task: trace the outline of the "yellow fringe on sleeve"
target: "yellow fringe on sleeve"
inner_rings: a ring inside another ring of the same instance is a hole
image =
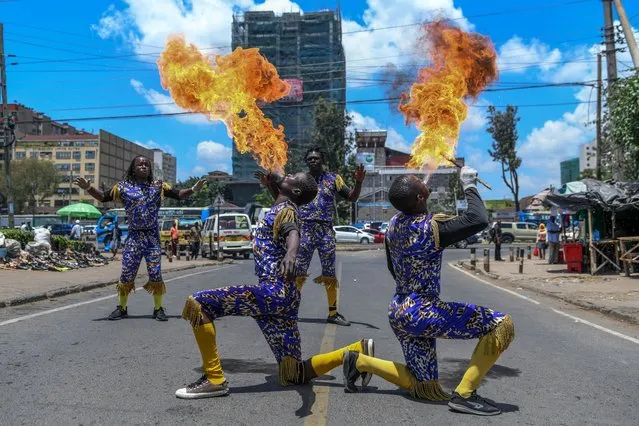
[[[430,223],[431,229],[435,243],[436,248],[439,249],[440,247],[439,229],[438,222],[443,222],[451,220],[457,216],[442,214],[435,214],[431,219]]]
[[[119,185],[117,184],[116,184],[112,187],[111,191],[111,195],[113,199],[113,201],[116,201],[121,202]]]
[[[280,228],[283,223],[287,223],[291,222],[297,224],[298,224],[298,219],[296,211],[292,208],[288,207],[279,212],[276,216],[274,221],[273,230],[274,239],[278,239],[279,235]]]
[[[164,193],[165,191],[169,191],[172,189],[171,185],[166,182],[164,182],[162,183],[161,196],[162,201],[164,198]]]
[[[340,191],[346,186],[344,181],[341,175],[337,174],[335,180],[336,191]]]
[[[191,326],[196,329],[201,325],[202,319],[202,309],[200,304],[193,296],[189,296],[186,301],[182,313],[182,318],[190,322]]]
[[[514,340],[515,336],[514,324],[510,315],[506,315],[496,328],[488,334],[481,337],[480,340],[486,340],[485,351],[484,355],[491,356],[503,353],[508,347],[510,343]],[[477,345],[478,348],[481,345]]]
[[[135,286],[134,282],[127,283],[119,282],[116,286],[116,289],[118,293],[118,295],[123,296],[128,296],[130,293],[135,291]]]
[[[282,359],[279,365],[279,378],[281,386],[286,386],[300,384],[300,373],[300,368],[303,376],[303,370],[304,366],[303,363],[299,362],[291,356],[287,356]]]
[[[155,295],[159,294],[161,295],[166,293],[166,287],[164,282],[162,281],[157,282],[151,281],[150,281],[142,287],[150,294]]]
[[[327,288],[331,288],[333,287],[338,288],[339,286],[339,282],[337,278],[333,276],[329,276],[321,275],[314,279],[314,282],[317,284],[323,285]]]
[[[433,401],[445,401],[450,400],[450,395],[445,392],[437,380],[422,381],[418,381],[415,377],[411,375],[411,387],[410,391],[412,396],[415,398]]]

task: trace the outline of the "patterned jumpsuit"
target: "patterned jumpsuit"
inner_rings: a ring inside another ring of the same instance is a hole
[[[438,370],[436,348],[436,339],[475,339],[491,333],[507,316],[499,312],[473,304],[454,302],[446,302],[439,299],[443,248],[439,246],[439,224],[429,214],[409,215],[400,212],[391,219],[386,236],[386,250],[396,282],[396,293],[389,305],[389,322],[402,347],[407,367],[414,376],[413,395],[429,399],[447,399],[438,383]]]
[[[143,288],[151,294],[166,294],[166,288],[161,273],[161,249],[158,222],[158,214],[162,200],[165,196],[174,199],[179,199],[179,191],[171,188],[169,184],[158,181],[151,184],[127,181],[118,182],[109,192],[105,194],[103,202],[120,201],[124,206],[128,220],[128,235],[122,255],[122,271],[117,287],[119,295],[127,295],[136,288],[134,283],[142,258],[144,258],[147,266],[149,281]]]
[[[279,272],[280,264],[287,252],[286,239],[289,232],[298,229],[298,213],[296,205],[287,200],[272,207],[256,229],[254,250],[255,272],[259,281],[259,285],[240,285],[201,291],[188,298],[183,313],[183,318],[188,319],[195,328],[198,324],[203,311],[211,321],[224,316],[249,316],[255,319],[280,366],[280,375],[282,384],[295,383],[297,365],[301,362],[301,340],[297,322],[300,296],[294,282],[287,282]]]
[[[315,250],[318,251],[322,268],[322,275],[314,279],[316,283],[328,286],[339,286],[335,274],[336,246],[335,233],[333,226],[333,216],[335,208],[335,197],[338,193],[347,199],[350,190],[345,184],[341,176],[336,173],[325,171],[316,179],[318,184],[318,194],[312,202],[299,207],[301,222],[301,236],[297,262],[298,286],[302,285],[307,276],[307,272]]]

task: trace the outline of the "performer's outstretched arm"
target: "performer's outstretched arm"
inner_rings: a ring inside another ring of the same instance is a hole
[[[339,177],[341,183],[337,185],[337,192],[344,198],[352,202],[357,201],[361,193],[362,183],[365,178],[366,173],[363,165],[359,165],[356,169],[354,173],[355,185],[352,189],[345,185],[341,177]]]
[[[91,185],[91,181],[86,179],[79,177],[74,180],[74,184],[78,186],[82,189],[88,192],[92,197],[101,202],[111,201],[112,199],[105,200],[105,195],[103,191],[97,188],[95,188]]]
[[[438,222],[439,234],[439,243],[440,247],[446,247],[465,239],[485,229],[488,225],[488,215],[482,200],[477,190],[476,183],[477,174],[476,170],[467,167],[463,167],[460,178],[466,197],[468,205],[468,209],[461,215],[452,220],[446,221]]]
[[[168,198],[179,200],[184,200],[191,196],[194,193],[200,190],[203,186],[206,181],[205,179],[200,179],[193,187],[186,189],[182,189],[182,190],[171,188],[168,184],[164,183],[165,186],[164,191],[164,196]]]

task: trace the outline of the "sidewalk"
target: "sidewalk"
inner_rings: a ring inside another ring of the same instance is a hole
[[[505,262],[496,262],[491,258],[489,274],[483,271],[483,256],[477,256],[476,272],[506,282],[512,287],[525,289],[559,299],[585,309],[594,310],[623,321],[639,324],[639,279],[636,275],[629,278],[624,275],[597,275],[568,273],[566,265],[550,265],[545,261],[534,258],[530,260],[525,258],[524,263],[523,274],[519,274],[519,261],[509,262],[507,257]],[[464,260],[459,263],[466,269],[470,269],[470,260]]]
[[[118,260],[114,261],[105,266],[81,269],[64,272],[17,270],[0,270],[0,308],[28,303],[69,294],[76,293],[115,284],[119,277],[121,269],[121,255]],[[191,261],[181,260],[175,260],[169,262],[163,257],[162,262],[162,272],[166,273],[202,267],[217,265],[221,263],[230,263],[233,261],[226,259],[222,262],[207,259]],[[141,287],[147,276],[145,262],[142,262],[138,273],[136,286]]]

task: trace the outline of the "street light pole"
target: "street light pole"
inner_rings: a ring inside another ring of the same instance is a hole
[[[11,230],[15,227],[14,215],[14,203],[12,191],[12,186],[10,166],[10,153],[11,137],[8,124],[9,119],[8,115],[6,72],[6,64],[4,50],[3,28],[3,24],[0,22],[0,83],[2,99],[2,109],[3,117],[2,128],[3,138],[2,142],[4,149],[4,165],[6,177],[8,214],[8,225]]]
[[[221,202],[221,198],[219,189],[218,188],[217,205],[217,243],[218,241],[217,250],[217,257],[220,262],[223,258],[222,253],[221,241],[220,228],[220,216]]]

